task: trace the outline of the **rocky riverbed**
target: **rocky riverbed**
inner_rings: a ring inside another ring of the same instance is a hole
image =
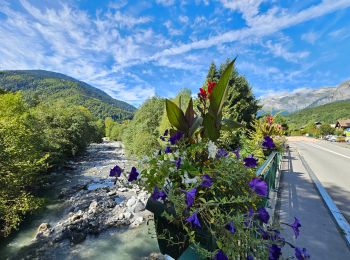
[[[111,236],[116,236],[120,233],[125,234],[129,233],[137,236],[146,237],[149,230],[144,223],[153,217],[145,208],[149,194],[136,185],[128,183],[125,177],[119,178],[115,184],[115,179],[109,176],[110,169],[117,164],[124,168],[126,172],[130,171],[132,162],[126,160],[121,142],[105,142],[101,144],[91,144],[86,153],[75,161],[68,162],[61,170],[53,174],[56,180],[50,184],[61,207],[54,218],[45,218],[46,221],[37,226],[37,230],[29,244],[19,249],[13,258],[32,259],[85,259],[90,257],[79,254],[84,247],[84,244],[89,245],[93,241],[98,245],[100,239],[111,239]],[[163,259],[157,252],[156,240],[145,239],[150,250],[143,250],[127,259]],[[116,253],[113,259],[123,259],[120,254]],[[111,245],[116,249],[125,245]],[[94,251],[94,259],[98,259]],[[134,243],[132,241],[126,243]]]

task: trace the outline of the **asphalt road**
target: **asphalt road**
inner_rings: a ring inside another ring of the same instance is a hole
[[[350,222],[350,149],[346,147],[333,143],[311,139],[301,139],[299,140],[289,140],[290,146],[297,149],[304,158],[309,166],[322,184],[346,219]]]

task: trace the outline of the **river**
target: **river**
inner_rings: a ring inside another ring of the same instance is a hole
[[[100,144],[93,144],[88,147],[86,153],[75,160],[67,163],[66,166],[51,174],[53,175],[50,191],[46,195],[48,202],[43,210],[31,216],[21,225],[19,230],[6,239],[1,242],[0,253],[0,259],[101,259],[105,260],[110,259],[144,259],[154,252],[159,251],[156,239],[154,239],[154,231],[152,223],[148,225],[144,223],[135,228],[123,227],[109,227],[103,230],[96,235],[87,235],[83,242],[77,243],[70,243],[66,240],[55,246],[48,246],[47,243],[39,243],[35,238],[38,228],[41,223],[49,223],[54,226],[73,214],[72,211],[76,214],[77,210],[71,208],[72,202],[66,200],[71,196],[75,196],[79,189],[74,191],[73,187],[84,187],[84,190],[80,189],[80,193],[95,194],[90,191],[111,192],[109,188],[113,189],[113,181],[109,176],[109,170],[116,164],[126,168],[130,168],[130,163],[125,157],[122,146],[119,142],[104,142]],[[113,200],[117,201],[118,197],[122,201],[122,196],[117,197]]]

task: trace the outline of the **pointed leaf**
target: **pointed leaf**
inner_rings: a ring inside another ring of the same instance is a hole
[[[192,98],[191,98],[188,105],[185,115],[185,118],[189,126],[191,126],[192,125],[195,118],[195,112],[193,108],[193,102]]]
[[[227,67],[221,77],[219,81],[213,90],[211,96],[209,109],[213,115],[217,116],[221,116],[223,106],[226,100],[228,91],[228,85],[232,72],[234,63],[236,59],[236,57]]]
[[[169,122],[176,128],[181,131],[187,132],[188,128],[183,111],[173,102],[167,99],[166,100],[166,109]]]
[[[215,141],[219,138],[220,134],[218,129],[216,128],[216,124],[215,119],[211,114],[207,113],[204,118],[203,120],[204,132],[206,137],[213,141]]]
[[[223,119],[222,121],[222,125],[223,129],[230,130],[238,129],[239,128],[244,126],[236,121],[229,119]]]
[[[198,116],[199,117],[196,117],[193,123],[190,127],[188,135],[191,137],[195,132],[202,124],[203,122],[203,118]]]

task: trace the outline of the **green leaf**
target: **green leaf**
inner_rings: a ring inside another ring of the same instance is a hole
[[[203,120],[204,132],[205,136],[210,139],[210,140],[215,141],[219,138],[220,134],[219,130],[217,129],[215,119],[210,113],[206,114]]]
[[[203,122],[203,118],[201,117],[196,117],[194,121],[189,130],[188,136],[189,134],[190,138],[195,132],[202,124]]]
[[[236,59],[236,57],[227,67],[221,77],[219,81],[213,90],[211,96],[209,109],[212,114],[216,117],[220,116],[222,113],[222,109],[227,97],[228,89],[228,85],[232,72],[234,63]]]
[[[167,99],[166,100],[166,109],[169,122],[176,128],[181,131],[187,132],[188,128],[188,125],[186,121],[185,116],[182,110],[173,102]]]
[[[241,127],[242,127],[244,126],[236,121],[229,119],[223,119],[222,122],[222,128],[226,130],[232,130],[237,129]]]
[[[185,118],[189,126],[192,126],[193,122],[195,118],[195,112],[193,108],[193,102],[192,97],[189,102],[188,106],[185,113]]]

